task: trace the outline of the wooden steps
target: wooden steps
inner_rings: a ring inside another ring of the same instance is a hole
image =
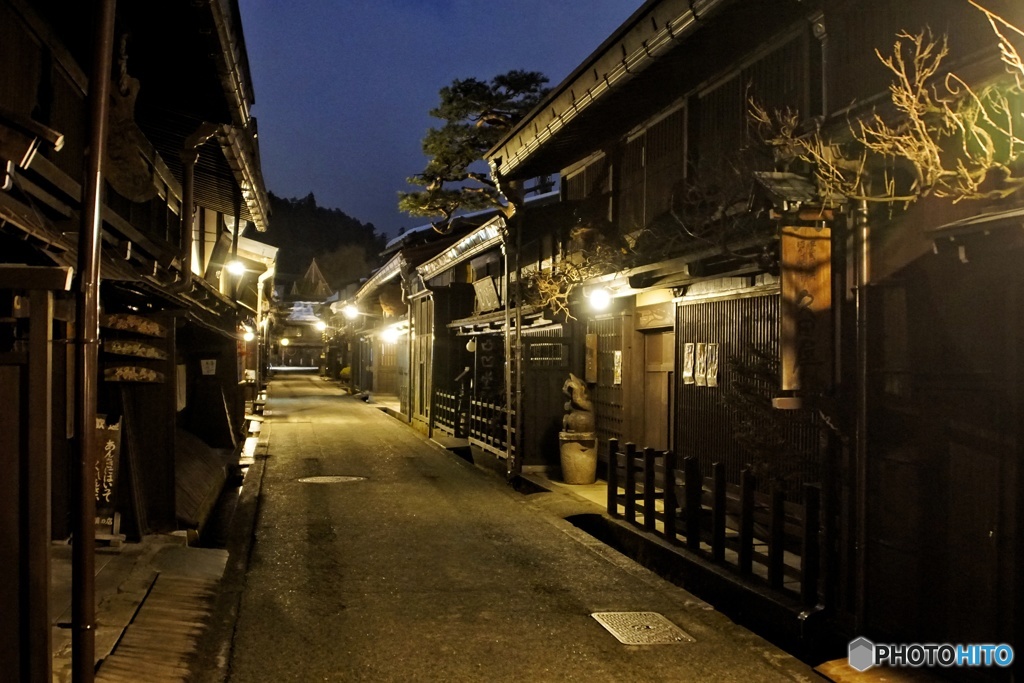
[[[203,633],[217,589],[217,579],[159,575],[149,594],[111,654],[101,662],[95,680],[99,683],[137,683],[142,680],[152,683],[188,681],[190,659]]]

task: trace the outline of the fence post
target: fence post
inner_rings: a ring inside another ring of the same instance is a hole
[[[676,538],[676,509],[677,505],[676,490],[676,459],[673,451],[665,451],[663,455],[664,471],[663,491],[664,495],[664,537],[670,542],[674,542]]]
[[[807,484],[804,488],[805,507],[802,534],[801,581],[801,597],[805,605],[814,606],[818,600],[818,585],[820,570],[820,547],[819,538],[820,516],[820,502],[821,490],[819,486]]]
[[[768,552],[769,556],[768,579],[770,586],[777,589],[783,587],[784,577],[785,523],[784,492],[775,484],[772,489],[771,497],[769,543]]]
[[[635,508],[636,498],[636,464],[635,459],[636,451],[636,447],[634,443],[627,443],[625,454],[625,480],[624,484],[625,496],[625,520],[635,524],[636,520],[636,512]]]
[[[716,561],[723,561],[725,556],[726,488],[725,464],[717,461],[712,467],[712,491],[713,495],[712,512],[712,558]]]
[[[609,516],[618,517],[618,439],[609,439],[608,446],[607,485],[607,507]]]
[[[754,530],[754,494],[756,486],[756,480],[749,468],[741,471],[740,496],[740,518],[738,567],[741,574],[750,574],[752,570]]]
[[[694,550],[700,550],[701,530],[701,503],[703,483],[699,463],[695,457],[689,456],[684,459],[685,511],[686,525],[687,547]]]
[[[644,529],[653,533],[656,529],[655,482],[655,450],[651,447],[645,447],[643,451],[644,473],[644,489],[643,493],[644,503]]]

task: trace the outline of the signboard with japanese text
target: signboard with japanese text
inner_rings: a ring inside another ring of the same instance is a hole
[[[119,468],[121,441],[121,422],[108,423],[105,416],[97,416],[95,433],[96,443],[95,482],[94,486],[96,501],[95,525],[97,533],[108,534],[116,534],[118,531],[116,527],[117,483]]]

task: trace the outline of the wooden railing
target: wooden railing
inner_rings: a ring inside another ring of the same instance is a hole
[[[477,400],[472,400],[470,404],[469,429],[469,438],[483,446],[503,452],[506,446],[506,409],[504,405],[491,403]]]
[[[702,473],[698,459],[690,456],[677,463],[674,453],[646,448],[640,451],[630,442],[620,452],[618,440],[609,440],[607,507],[609,514],[657,535],[672,543],[677,543],[715,563],[727,566],[746,578],[765,582],[773,589],[797,593],[804,604],[811,606],[818,604],[821,572],[821,491],[818,485],[804,485],[804,504],[787,503],[782,489],[774,488],[768,494],[757,491],[755,476],[748,470],[742,470],[740,484],[726,482],[724,464],[714,463],[709,477]]]
[[[453,434],[455,433],[457,419],[456,410],[456,403],[457,399],[455,395],[437,390],[434,395],[433,416],[436,425]]]

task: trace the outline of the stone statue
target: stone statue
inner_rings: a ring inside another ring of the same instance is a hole
[[[563,385],[562,390],[570,399],[563,405],[567,413],[563,418],[563,431],[570,432],[593,432],[595,426],[594,409],[586,383],[570,372],[569,377]]]

